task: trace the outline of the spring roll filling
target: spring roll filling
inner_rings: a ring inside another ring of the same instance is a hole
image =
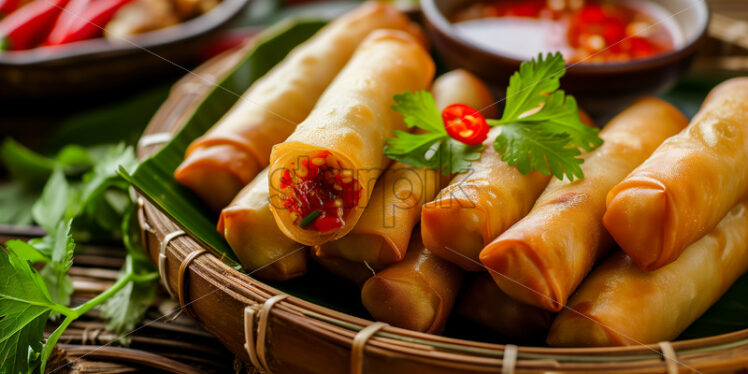
[[[313,230],[323,233],[328,232],[343,226],[346,218],[353,208],[357,207],[361,196],[362,189],[352,170],[343,168],[340,162],[336,160],[329,151],[322,151],[308,157],[302,157],[296,162],[291,162],[291,169],[284,170],[281,179],[280,188],[283,193],[281,199],[284,207],[290,211],[295,225],[308,230]]]

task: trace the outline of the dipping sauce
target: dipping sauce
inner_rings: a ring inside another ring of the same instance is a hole
[[[473,3],[455,12],[451,20],[458,31],[462,36],[485,48],[519,59],[530,59],[541,53],[560,51],[566,61],[572,63],[593,63],[622,62],[650,57],[674,49],[683,43],[683,37],[676,23],[664,9],[654,2],[639,0],[613,1],[596,0],[493,0]]]

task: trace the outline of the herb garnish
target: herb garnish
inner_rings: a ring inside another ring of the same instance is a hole
[[[579,165],[583,162],[580,149],[592,151],[604,142],[597,135],[598,129],[583,124],[580,119],[576,100],[559,89],[560,79],[565,73],[564,60],[559,52],[522,63],[519,70],[512,75],[507,89],[504,113],[501,119],[487,120],[489,126],[503,126],[493,143],[494,149],[501,154],[501,159],[525,174],[535,171],[561,179],[565,177],[570,180],[585,177]],[[403,115],[408,128],[416,127],[424,131],[417,133],[395,131],[395,137],[388,139],[384,152],[387,157],[415,166],[439,169],[445,174],[466,171],[472,161],[479,159],[484,145],[473,146],[461,143],[449,136],[432,96],[424,91],[395,95],[396,104],[391,107]]]

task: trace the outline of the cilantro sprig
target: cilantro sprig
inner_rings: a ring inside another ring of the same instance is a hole
[[[158,273],[141,248],[135,217],[136,206],[128,193],[128,184],[116,173],[120,166],[132,168],[136,162],[133,149],[122,144],[89,148],[68,145],[53,159],[43,157],[12,141],[6,140],[0,151],[0,158],[12,172],[15,183],[31,191],[42,190],[29,209],[31,218],[46,231],[46,236],[27,241],[11,240],[0,246],[0,316],[0,374],[43,371],[58,339],[71,323],[95,307],[100,306],[109,330],[118,333],[129,331],[140,321],[155,295]],[[94,237],[121,238],[127,252],[125,263],[116,282],[107,290],[78,307],[69,307],[73,286],[68,271],[72,264],[76,246],[73,236],[85,240]],[[45,341],[44,327],[48,319],[60,315],[62,323]],[[29,178],[16,178],[20,174]]]
[[[544,55],[520,65],[520,69],[511,76],[506,93],[505,107],[501,118],[486,120],[491,127],[502,126],[493,143],[493,147],[510,166],[516,166],[522,174],[536,171],[562,179],[572,180],[585,177],[582,170],[582,150],[589,152],[600,146],[604,142],[598,135],[598,129],[584,124],[580,119],[576,99],[559,89],[560,79],[565,73],[564,61],[560,53]],[[385,155],[392,159],[416,166],[440,169],[445,173],[455,173],[467,170],[471,162],[479,159],[483,146],[467,146],[451,138],[448,134],[432,96],[424,91],[396,95],[393,109],[402,114],[409,128],[416,127],[422,131],[415,133],[398,131],[386,142]]]

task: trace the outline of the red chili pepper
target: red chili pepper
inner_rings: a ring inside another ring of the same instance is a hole
[[[71,33],[71,28],[79,22],[77,17],[81,17],[84,13],[86,9],[92,2],[92,0],[70,0],[70,2],[63,12],[60,15],[46,40],[42,45],[57,45],[61,44],[67,34]]]
[[[19,0],[0,0],[0,17],[7,15],[8,15],[18,9],[20,2]]]
[[[317,230],[322,233],[328,232],[342,226],[344,222],[340,218],[336,217],[319,217],[314,221],[314,225]]]
[[[90,4],[81,14],[77,16],[65,35],[57,41],[57,44],[62,44],[94,38],[102,34],[104,26],[111,20],[116,12],[123,6],[133,0],[97,0]]]
[[[38,45],[46,36],[53,26],[55,21],[69,0],[35,0],[35,1],[23,7],[0,21],[0,39],[4,40],[4,49],[17,50],[29,49]]]
[[[484,117],[475,109],[462,104],[453,104],[448,106],[442,111],[442,115],[447,133],[453,138],[465,144],[472,145],[478,145],[485,141],[489,131],[489,127]]]

